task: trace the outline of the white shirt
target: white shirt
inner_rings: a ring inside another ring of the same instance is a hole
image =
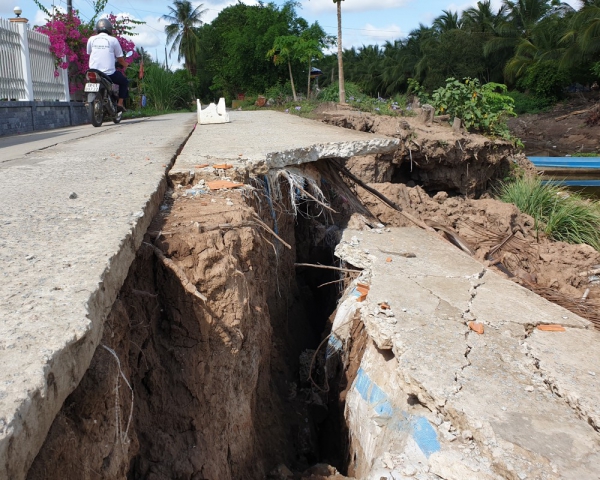
[[[115,72],[115,62],[117,58],[123,57],[123,51],[117,39],[105,33],[100,33],[100,34],[90,37],[87,43],[87,52],[90,56],[89,61],[89,68],[99,70],[109,76]]]

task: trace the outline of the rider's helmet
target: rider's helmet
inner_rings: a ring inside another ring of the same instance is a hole
[[[113,27],[111,23],[108,19],[104,18],[102,18],[97,21],[96,26],[96,30],[98,34],[101,33],[107,33],[108,35],[112,35]]]

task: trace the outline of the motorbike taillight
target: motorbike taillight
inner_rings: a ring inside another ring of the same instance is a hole
[[[94,72],[87,72],[86,75],[87,80],[92,83],[96,83],[98,82],[98,78],[96,73]]]

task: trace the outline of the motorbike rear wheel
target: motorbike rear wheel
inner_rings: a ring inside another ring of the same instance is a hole
[[[89,102],[88,110],[88,114],[90,122],[95,127],[99,127],[102,125],[104,116],[102,99],[99,93],[92,102]]]

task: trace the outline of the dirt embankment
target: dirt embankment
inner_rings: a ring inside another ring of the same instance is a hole
[[[164,205],[149,231],[107,321],[101,345],[80,385],[67,399],[29,473],[29,480],[144,478],[149,480],[266,478],[288,478],[286,467],[274,468],[282,463],[299,472],[319,461],[319,425],[326,407],[298,381],[298,360],[303,349],[317,346],[324,323],[315,305],[335,304],[336,286],[320,289],[316,300],[310,282],[327,282],[320,274],[298,286],[295,273],[296,245],[293,216],[275,210],[277,237],[261,225],[254,212],[262,212],[265,221],[273,226],[268,202],[236,190],[193,197],[181,197]],[[314,261],[313,244],[298,247],[299,260]],[[185,289],[180,273],[191,282]],[[300,220],[301,228],[310,228]]]
[[[473,197],[477,197],[486,191],[496,180],[505,178],[517,166],[528,171],[533,168],[523,155],[517,153],[511,143],[503,140],[493,140],[463,131],[454,132],[447,122],[434,122],[429,125],[424,124],[418,117],[393,117],[341,111],[322,114],[322,121],[342,127],[391,136],[402,140],[400,148],[392,155],[353,159],[353,164],[362,163],[361,169],[371,170],[378,182],[404,183],[410,186],[419,185],[431,192],[444,191]]]
[[[579,153],[598,153],[600,149],[600,123],[591,126],[585,123],[593,108],[599,108],[600,93],[592,93],[585,96],[581,94],[554,106],[550,111],[537,114],[526,114],[510,119],[508,123],[511,133],[522,140],[527,151],[534,156],[559,155],[571,155]]]
[[[533,218],[520,212],[515,206],[493,199],[490,193],[495,180],[501,179],[517,166],[519,170],[535,175],[535,169],[524,155],[515,153],[513,146],[503,141],[497,142],[478,135],[453,132],[452,128],[447,125],[433,123],[430,127],[424,126],[417,117],[407,118],[377,116],[352,112],[335,112],[324,116],[325,122],[365,131],[395,136],[403,140],[403,146],[392,156],[360,157],[349,159],[345,164],[353,174],[419,219],[449,227],[467,242],[479,260],[488,264],[499,262],[520,282],[549,298],[558,300],[566,304],[579,301],[590,286],[588,301],[600,302],[600,289],[580,273],[595,269],[600,263],[600,253],[588,245],[573,245],[549,240],[537,229]],[[354,190],[362,203],[384,224],[396,226],[407,226],[412,224],[360,186]],[[412,150],[414,138],[419,139],[420,149]],[[584,316],[585,311],[576,311]]]

